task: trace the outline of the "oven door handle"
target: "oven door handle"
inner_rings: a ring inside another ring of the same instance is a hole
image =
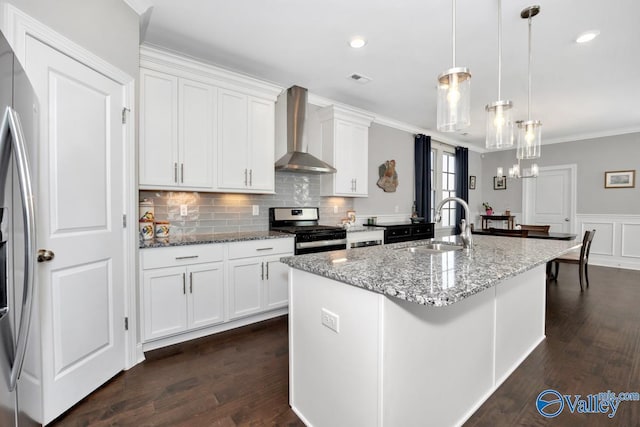
[[[348,239],[334,239],[332,240],[322,240],[318,241],[304,242],[296,243],[296,249],[314,248],[318,247],[331,246],[339,245],[343,244],[346,245]]]

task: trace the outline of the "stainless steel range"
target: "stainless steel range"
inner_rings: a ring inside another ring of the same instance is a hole
[[[288,207],[286,208],[269,208],[269,226],[270,230],[278,231],[293,234],[295,235],[295,255],[346,249],[346,230],[340,227],[319,225],[319,208],[315,207]]]

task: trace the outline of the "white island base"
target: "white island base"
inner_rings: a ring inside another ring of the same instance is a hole
[[[426,306],[373,292],[296,269],[290,269],[290,312],[289,316],[290,376],[290,406],[305,424],[313,427],[362,426],[456,426],[466,421],[544,338],[545,306],[545,267],[540,266],[445,307]],[[337,333],[323,324],[323,309],[337,316]]]

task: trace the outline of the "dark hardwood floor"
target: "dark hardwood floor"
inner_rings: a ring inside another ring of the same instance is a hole
[[[299,426],[303,425],[288,406],[287,319],[283,317],[255,325],[147,353],[147,361],[120,374],[55,421],[52,425],[59,426]],[[590,266],[590,288],[580,293],[576,266],[562,266],[557,283],[548,284],[546,338],[464,426],[640,426],[640,402],[622,402],[613,420],[601,414],[571,414],[566,408],[557,418],[545,419],[535,410],[535,399],[541,391],[551,388],[565,394],[587,394],[610,390],[616,392],[640,392],[640,271]],[[424,426],[430,425],[426,413]]]

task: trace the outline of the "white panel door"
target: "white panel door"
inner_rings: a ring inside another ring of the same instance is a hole
[[[228,189],[247,189],[249,178],[247,136],[247,122],[248,118],[247,107],[247,96],[236,92],[220,89],[218,95],[218,187]]]
[[[537,178],[525,179],[523,186],[524,223],[529,224],[551,225],[550,231],[571,233],[574,229],[575,195],[574,171],[571,166],[559,167],[541,167]]]
[[[264,265],[261,259],[253,258],[238,260],[228,262],[229,298],[229,317],[232,319],[260,312],[262,308],[263,292],[262,277],[264,277]]]
[[[55,252],[54,260],[39,265],[38,277],[39,311],[42,347],[43,420],[45,424],[66,410],[123,369],[125,360],[124,345],[124,250],[125,238],[121,216],[125,213],[123,179],[124,128],[121,122],[124,88],[112,80],[28,36],[26,50],[26,69],[40,102],[39,185],[36,204],[38,209],[38,246]]]
[[[272,258],[268,258],[264,260],[265,268],[265,309],[273,309],[281,307],[286,307],[288,304],[288,277],[289,267],[278,260],[283,256],[294,255],[292,254],[282,254]]]
[[[203,264],[188,267],[187,272],[189,277],[188,284],[189,288],[188,293],[188,328],[198,328],[215,324],[224,321],[224,295],[223,291],[224,283],[224,274],[222,261],[215,263]]]
[[[253,190],[266,191],[274,191],[274,180],[275,172],[274,168],[275,120],[275,108],[274,103],[254,97],[249,97],[248,104],[249,115],[248,116],[248,129],[250,165],[250,187]]]
[[[354,158],[352,124],[337,119],[335,127],[335,141],[334,152],[335,162],[334,166],[337,170],[335,177],[335,193],[342,195],[352,195],[354,191],[354,180],[356,177],[354,171],[355,163],[362,159]]]
[[[213,173],[215,167],[214,159],[215,139],[214,131],[216,118],[215,116],[216,88],[203,84],[184,79],[179,79],[179,105],[178,110],[180,115],[179,126],[179,184],[183,186],[212,190],[214,186]]]
[[[140,120],[139,143],[139,184],[153,186],[178,186],[178,119],[177,115],[178,107],[178,79],[174,76],[150,70],[141,69],[140,80]]]
[[[144,271],[143,276],[144,335],[144,340],[150,340],[182,332],[187,330],[186,272],[184,267],[172,267]]]

